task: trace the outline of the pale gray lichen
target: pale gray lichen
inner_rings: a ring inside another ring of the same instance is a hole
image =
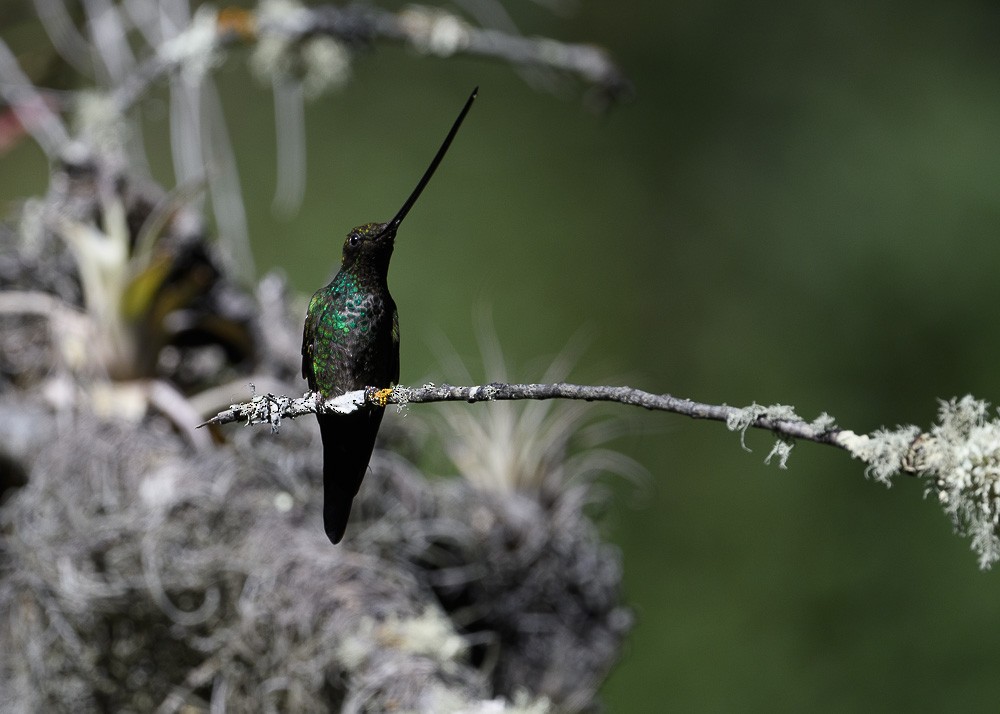
[[[853,455],[867,463],[866,475],[889,486],[892,477],[901,471],[920,474],[928,480],[927,492],[935,495],[959,533],[971,538],[971,548],[978,554],[980,568],[987,569],[1000,558],[1000,538],[997,533],[1000,522],[1000,418],[988,419],[990,404],[968,395],[960,399],[941,400],[937,424],[926,434],[914,425],[891,430],[881,429],[866,437],[844,432],[839,440]]]
[[[867,464],[865,475],[887,486],[891,486],[891,478],[899,472],[912,443],[920,433],[920,429],[912,424],[891,430],[883,428],[863,437],[850,433],[855,438],[849,439],[843,434],[840,443],[846,447],[852,455]]]
[[[488,384],[476,389],[475,395],[470,393],[470,399],[474,397],[478,400],[483,400],[492,401],[495,397],[498,391],[496,386],[492,384]]]
[[[810,423],[810,427],[817,432],[822,433],[832,431],[837,428],[835,418],[824,411],[815,419]]]
[[[727,417],[726,424],[730,431],[739,431],[741,447],[748,452],[752,450],[744,443],[747,430],[761,419],[788,424],[804,424],[818,436],[837,429],[835,419],[825,412],[821,414],[809,424],[796,413],[794,407],[789,405],[777,404],[766,406],[754,403],[747,407],[733,410]],[[765,464],[770,464],[773,458],[777,458],[779,468],[786,469],[789,456],[795,442],[786,437],[781,437],[776,442],[764,460]]]
[[[770,464],[772,458],[777,457],[778,461],[778,467],[781,469],[787,469],[787,462],[795,443],[781,439],[777,439],[771,450],[764,460],[764,464]]]
[[[748,406],[730,413],[727,418],[726,423],[727,428],[731,431],[738,431],[740,434],[740,443],[742,448],[746,451],[752,451],[746,446],[745,439],[745,435],[751,424],[752,424],[765,413],[766,407],[755,402]]]
[[[739,431],[741,447],[748,452],[752,451],[745,443],[746,431],[759,419],[767,419],[773,421],[796,422],[805,423],[803,419],[796,414],[794,406],[778,404],[764,406],[755,402],[750,405],[741,409],[736,409],[727,416],[726,425],[729,431]],[[777,445],[765,460],[766,462],[777,452]],[[779,464],[784,468],[787,457],[787,452]]]
[[[987,569],[1000,558],[1000,538],[997,533],[1000,522],[1000,422],[997,418],[987,419],[990,404],[968,395],[959,400],[942,401],[939,412],[939,422],[931,431],[931,438],[924,445],[927,467],[925,474],[933,479],[928,490],[937,494],[938,499],[960,533],[971,537],[971,547],[979,556],[979,567]]]
[[[796,414],[794,407],[790,405],[775,404],[767,406],[763,416],[768,419],[774,421],[800,422],[804,423],[804,420]]]
[[[411,389],[396,385],[398,386],[393,387],[393,396],[396,400],[396,413],[399,414],[404,413],[409,405],[410,397],[412,393]]]

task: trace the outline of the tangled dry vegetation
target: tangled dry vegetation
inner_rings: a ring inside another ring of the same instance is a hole
[[[620,599],[620,553],[603,542],[584,509],[595,463],[571,449],[574,420],[556,416],[555,441],[522,446],[471,421],[444,434],[446,453],[492,453],[491,464],[509,474],[506,488],[485,485],[459,467],[454,478],[429,479],[404,455],[416,453],[414,420],[387,420],[344,545],[331,547],[320,524],[321,452],[318,430],[311,418],[282,429],[195,429],[198,423],[248,392],[301,393],[305,388],[298,374],[303,309],[273,274],[255,283],[234,156],[213,79],[213,68],[241,57],[274,93],[279,171],[275,205],[294,211],[305,177],[304,100],[345,83],[361,48],[402,43],[433,56],[479,56],[540,72],[542,78],[576,77],[610,100],[627,92],[627,82],[603,50],[480,28],[451,14],[416,7],[396,14],[366,5],[318,5],[276,0],[221,11],[185,0],[93,4],[39,0],[0,41],[0,152],[31,135],[52,165],[47,194],[24,201],[0,230],[0,562],[0,711],[324,711],[529,712],[589,710],[632,622]],[[146,178],[141,104],[148,93],[164,89],[169,110],[169,141],[176,188],[168,193]],[[205,229],[204,213],[213,213],[216,238]]]
[[[321,450],[313,420],[301,420],[274,435],[265,429],[192,430],[192,426],[253,382],[296,392],[300,315],[274,275],[248,293],[232,281],[197,217],[154,186],[132,179],[124,169],[76,146],[55,165],[48,196],[27,202],[0,232],[0,413],[5,427],[0,446],[0,651],[1,709],[12,711],[206,711],[224,705],[235,711],[572,711],[590,708],[632,622],[620,601],[621,555],[603,541],[584,511],[586,487],[570,486],[574,461],[564,438],[532,464],[550,464],[520,488],[489,488],[465,478],[429,479],[401,454],[415,451],[403,419],[386,431],[393,448],[377,450],[345,545],[331,547],[320,524]],[[507,444],[497,454],[514,464],[525,459]],[[451,440],[469,438],[476,430],[454,429]]]

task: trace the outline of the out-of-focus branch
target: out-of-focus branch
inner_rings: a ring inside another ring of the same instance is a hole
[[[604,49],[590,44],[563,43],[549,38],[529,38],[496,30],[475,27],[456,15],[433,8],[413,5],[397,13],[362,4],[307,7],[291,3],[262,3],[261,10],[253,11],[232,7],[223,9],[214,19],[204,14],[196,16],[189,28],[139,65],[132,75],[114,90],[114,105],[122,112],[132,106],[158,78],[193,61],[206,65],[212,52],[240,41],[252,43],[274,39],[291,46],[318,36],[331,37],[352,48],[367,47],[381,41],[408,44],[422,53],[441,57],[468,55],[495,59],[517,65],[544,67],[572,74],[596,88],[605,100],[611,102],[627,97],[633,91],[630,82]]]
[[[24,73],[5,42],[0,39],[0,96],[11,108],[24,130],[31,134],[47,156],[54,157],[58,150],[68,141],[68,133],[60,118],[52,109],[45,93],[38,90]]]
[[[393,12],[357,3],[341,6],[331,4],[256,15],[240,15],[240,11],[228,10],[220,14],[220,25],[234,30],[234,35],[252,38],[273,34],[283,35],[292,42],[317,35],[331,36],[353,46],[371,45],[381,40],[408,44],[423,53],[444,57],[462,54],[496,59],[513,64],[538,66],[568,72],[588,83],[602,88],[610,99],[618,99],[631,92],[631,86],[624,74],[604,50],[594,45],[565,43],[548,38],[531,38],[492,29],[475,27],[458,16],[439,9],[415,5]]]

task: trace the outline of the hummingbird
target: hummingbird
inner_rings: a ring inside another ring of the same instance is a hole
[[[345,239],[340,270],[329,284],[317,291],[310,300],[303,330],[302,373],[311,390],[328,399],[368,387],[384,388],[397,385],[399,376],[399,329],[397,308],[387,286],[388,270],[397,230],[440,164],[478,93],[478,86],[469,97],[435,156],[416,186],[396,215],[388,223],[366,223],[351,230]],[[324,527],[329,540],[336,545],[343,538],[353,502],[367,470],[385,407],[365,405],[350,414],[317,414],[323,446],[324,506]]]

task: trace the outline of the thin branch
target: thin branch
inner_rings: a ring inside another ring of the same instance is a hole
[[[625,386],[591,386],[562,383],[540,384],[493,383],[475,386],[427,385],[418,388],[398,387],[380,390],[370,387],[327,400],[313,391],[298,398],[265,394],[235,405],[204,422],[218,425],[240,421],[249,425],[267,422],[276,431],[282,419],[313,413],[348,413],[367,405],[379,406],[458,401],[470,403],[497,401],[563,399],[612,402],[683,415],[692,418],[724,422],[729,430],[740,433],[741,444],[749,428],[766,430],[778,437],[764,463],[776,457],[780,468],[784,468],[795,439],[838,447],[865,464],[865,476],[888,486],[897,474],[923,477],[928,493],[935,494],[960,534],[971,536],[973,549],[980,555],[980,568],[987,569],[1000,558],[1000,493],[996,486],[1000,465],[1000,417],[988,418],[989,404],[969,396],[940,403],[938,423],[926,431],[910,424],[863,434],[837,427],[833,418],[824,412],[810,423],[798,416],[790,405],[752,405],[742,408],[701,403],[664,394],[655,394]]]
[[[630,90],[629,82],[604,50],[593,45],[564,43],[546,38],[529,38],[496,30],[475,27],[457,16],[442,10],[412,5],[397,13],[358,3],[344,6],[328,5],[299,9],[280,18],[271,14],[257,29],[259,34],[278,32],[294,39],[320,34],[331,36],[356,46],[370,44],[377,40],[388,40],[408,44],[427,54],[434,54],[442,57],[461,54],[497,59],[513,64],[547,67],[575,74],[585,81],[603,87],[613,99]]]
[[[140,63],[126,80],[117,85],[113,93],[113,104],[121,112],[127,111],[157,79],[193,61],[206,68],[213,61],[205,59],[213,52],[241,41],[254,43],[264,38],[277,38],[291,46],[309,38],[323,36],[334,38],[353,48],[367,47],[379,41],[407,44],[422,53],[438,56],[467,55],[499,60],[515,65],[540,67],[566,72],[597,88],[606,101],[614,102],[630,95],[633,87],[622,71],[603,48],[590,44],[564,43],[548,38],[529,38],[496,30],[475,27],[456,15],[430,8],[411,6],[397,13],[358,3],[343,6],[327,5],[308,7],[288,4],[280,12],[271,7],[255,12],[229,6],[215,19],[215,33],[206,32],[205,16],[198,18],[168,46]]]
[[[318,393],[307,393],[299,398],[268,394],[256,396],[248,402],[233,405],[202,424],[220,425],[240,421],[250,424],[270,423],[276,429],[282,418],[292,418],[312,413],[348,413],[364,405],[404,405],[413,403],[458,402],[473,403],[495,401],[563,399],[612,402],[679,414],[693,418],[725,422],[734,431],[744,431],[748,428],[765,429],[784,439],[802,439],[850,450],[851,439],[860,438],[852,432],[834,427],[832,419],[825,415],[811,423],[799,418],[790,407],[780,405],[768,407],[755,404],[745,408],[706,404],[665,394],[659,395],[626,386],[593,386],[562,383],[546,384],[516,384],[493,383],[479,386],[426,385],[417,389],[400,386],[384,390],[369,388],[324,401]]]

